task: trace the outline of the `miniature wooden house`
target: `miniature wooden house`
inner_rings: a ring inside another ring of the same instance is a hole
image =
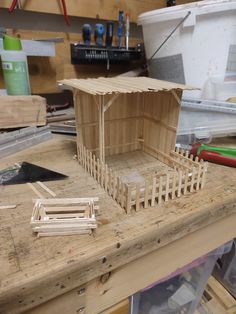
[[[73,88],[76,117],[77,133],[78,160],[83,166],[128,213],[133,206],[137,210],[142,207],[153,206],[169,199],[203,187],[205,178],[206,166],[203,162],[189,158],[187,153],[175,151],[176,136],[182,91],[193,88],[187,86],[144,77],[116,77],[114,78],[79,79],[64,80],[60,82]]]

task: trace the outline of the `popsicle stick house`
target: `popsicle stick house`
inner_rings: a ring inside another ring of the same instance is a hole
[[[60,81],[60,83],[73,88],[77,129],[77,135],[78,161],[90,175],[94,177],[107,192],[128,212],[133,208],[137,210],[156,205],[200,188],[204,187],[206,169],[207,165],[201,161],[195,160],[184,151],[175,151],[176,135],[182,91],[193,88],[187,86],[144,77],[116,77],[114,78],[80,79],[72,79]]]

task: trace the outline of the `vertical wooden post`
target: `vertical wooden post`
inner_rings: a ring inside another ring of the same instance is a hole
[[[136,186],[136,211],[139,211],[140,207],[140,183],[137,183]]]
[[[116,199],[116,188],[117,184],[116,180],[117,176],[116,178],[116,173],[114,172],[112,176],[112,188],[113,186],[112,191],[112,196],[115,201]]]
[[[176,173],[175,171],[172,179],[172,186],[171,199],[173,200],[175,198],[176,194],[175,195],[176,189]]]
[[[105,164],[104,180],[105,191],[107,192],[108,190],[108,172],[109,170],[107,164]]]
[[[198,163],[198,169],[197,176],[196,191],[198,191],[200,186],[200,182],[202,170],[202,164],[200,163]]]
[[[100,175],[101,173],[100,178],[100,183],[103,189],[104,185],[104,164],[105,163],[101,162],[100,167]]]
[[[98,100],[99,122],[99,157],[101,162],[105,163],[105,145],[104,126],[104,117],[105,113],[104,106],[104,97],[103,95],[99,95],[98,98],[99,102]]]
[[[100,161],[98,157],[97,160],[97,182],[100,183]]]
[[[92,176],[93,169],[93,165],[92,152],[89,153],[90,169],[90,175]]]
[[[149,179],[146,179],[145,183],[145,187],[144,200],[144,208],[147,208],[148,206],[149,189]]]
[[[186,195],[187,191],[188,185],[189,174],[188,171],[185,171],[184,177],[185,175],[184,184],[184,190],[183,194]]]
[[[179,176],[178,179],[178,184],[177,197],[180,197],[181,196],[182,182],[182,171],[179,171],[178,176]]]
[[[159,179],[159,187],[158,200],[158,204],[161,204],[162,202],[162,192],[163,188],[162,190],[163,182],[163,177],[162,175]]]
[[[191,183],[190,188],[190,192],[193,192],[194,188],[194,183],[196,171],[195,168],[193,168],[192,173]]]
[[[116,199],[119,205],[121,203],[120,200],[120,194],[121,196],[120,192],[121,184],[120,179],[118,176],[116,179],[117,184],[116,187]]]
[[[96,162],[95,155],[93,155],[93,176],[95,180],[96,178]]]
[[[125,185],[121,180],[121,188],[120,197],[121,207],[124,208],[125,204]]]
[[[108,189],[109,195],[112,195],[112,171],[109,167],[108,174]]]
[[[207,171],[208,163],[207,162],[203,162],[203,167],[202,172],[203,170],[201,183],[201,187],[202,189],[205,185],[206,171]]]
[[[127,214],[130,213],[131,209],[131,187],[128,185],[126,185],[126,194],[127,192],[126,197],[126,210]]]
[[[73,99],[75,112],[76,120],[77,121],[76,123],[77,139],[77,143],[80,145],[81,149],[83,145],[83,134],[81,125],[82,123],[81,103],[78,101],[78,97],[79,91],[75,89],[73,89]]]
[[[152,191],[151,206],[153,207],[155,204],[156,190],[156,177],[153,177],[152,184]]]
[[[170,175],[171,174],[167,173],[166,178],[166,185],[165,198],[165,202],[167,202],[169,198],[169,187],[170,179]]]

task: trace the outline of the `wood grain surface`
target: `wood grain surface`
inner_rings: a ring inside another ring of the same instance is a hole
[[[115,282],[130,273],[133,268],[125,268],[141,258],[147,258],[149,265],[154,267],[150,255],[155,254],[158,262],[158,250],[163,250],[169,246],[175,248],[174,243],[185,237],[184,252],[189,245],[189,251],[187,260],[191,259],[191,240],[188,244],[188,238],[196,232],[214,224],[218,226],[214,233],[203,231],[205,242],[198,243],[198,250],[202,252],[220,244],[233,234],[228,230],[224,230],[224,221],[231,221],[233,226],[236,215],[236,170],[222,166],[210,165],[205,189],[156,207],[125,215],[122,209],[107,194],[83,169],[73,157],[76,152],[75,139],[58,136],[52,140],[21,152],[0,161],[0,170],[17,162],[26,161],[63,173],[69,176],[67,180],[47,182],[47,186],[56,193],[58,197],[99,197],[98,229],[93,236],[81,235],[50,238],[38,238],[33,235],[29,223],[32,212],[34,193],[29,191],[25,184],[0,187],[0,205],[16,204],[17,208],[7,209],[0,209],[1,232],[0,243],[1,282],[0,293],[0,313],[18,313],[34,307],[55,297],[59,296],[104,274],[117,270],[117,274],[114,278]],[[119,291],[120,297],[125,294],[124,288],[122,284]],[[162,263],[165,270],[163,274],[169,270],[167,262]],[[176,267],[175,258],[171,258],[172,268]],[[136,276],[139,282],[136,287],[146,283]],[[103,303],[108,305],[106,298],[110,296],[105,294]],[[169,252],[165,252],[166,260]],[[178,260],[182,257],[178,254]],[[173,254],[178,253],[173,250]]]

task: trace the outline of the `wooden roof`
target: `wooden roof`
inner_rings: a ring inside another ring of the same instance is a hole
[[[146,77],[130,77],[119,76],[115,77],[107,78],[102,77],[98,78],[78,79],[65,79],[58,82],[60,83],[85,92],[90,94],[97,95],[103,95],[117,93],[128,93],[151,92],[156,92],[164,90],[168,91],[173,89],[188,90],[193,90],[194,88],[190,86],[159,80]]]

